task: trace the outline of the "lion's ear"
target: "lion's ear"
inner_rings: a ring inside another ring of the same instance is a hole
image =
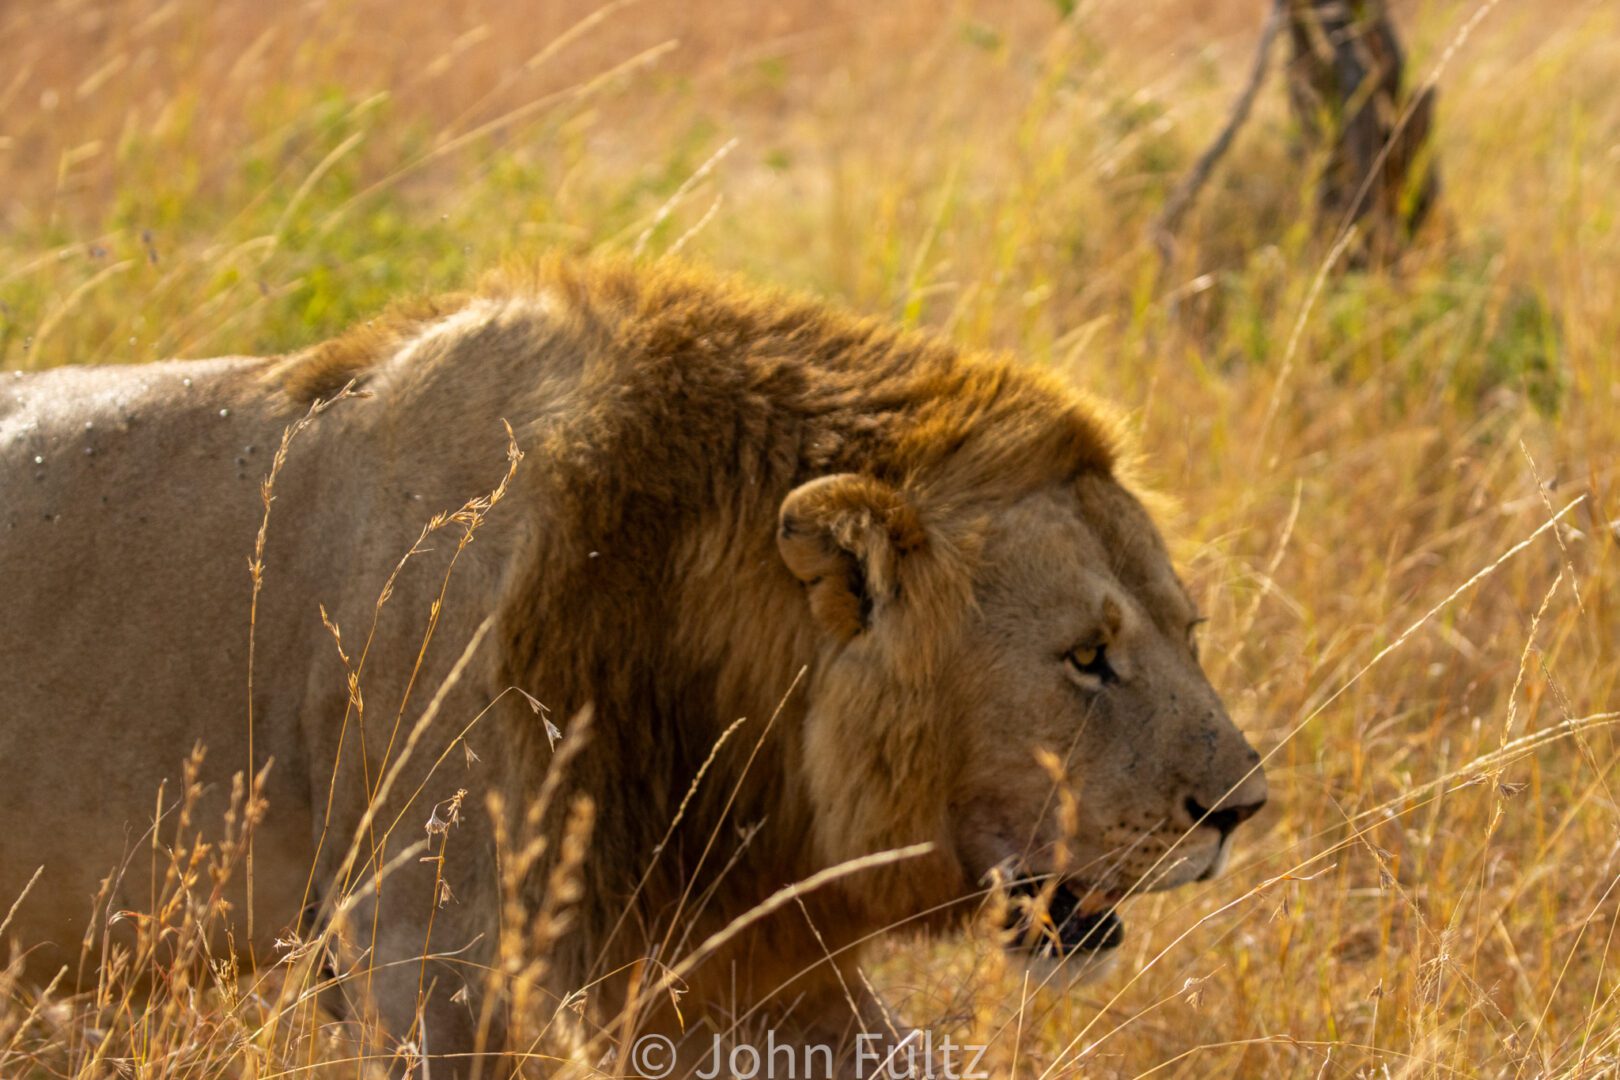
[[[846,472],[812,480],[791,491],[781,505],[777,538],[779,550],[787,567],[806,586],[812,614],[822,626],[841,640],[851,639],[870,626],[875,614],[898,596],[899,568],[904,555],[923,544],[922,528],[915,509],[902,494],[878,479]]]

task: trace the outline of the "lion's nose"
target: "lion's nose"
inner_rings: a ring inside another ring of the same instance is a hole
[[[1218,830],[1223,838],[1232,832],[1236,827],[1256,814],[1266,804],[1266,796],[1264,791],[1250,801],[1237,803],[1224,799],[1219,808],[1212,810],[1205,807],[1190,795],[1185,801],[1184,807],[1194,823],[1210,826]]]

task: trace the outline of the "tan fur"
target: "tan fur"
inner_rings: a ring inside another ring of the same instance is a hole
[[[376,367],[379,358],[397,350],[430,323],[464,306],[469,298],[462,294],[418,298],[396,305],[382,316],[354,326],[340,336],[313,346],[271,369],[271,379],[280,384],[291,399],[306,402],[330,398],[350,383],[360,381]]]
[[[971,912],[987,872],[1009,860],[1080,883],[1103,899],[1190,879],[1224,857],[1225,840],[1187,818],[1186,799],[1211,808],[1264,797],[1254,758],[1198,671],[1186,637],[1192,611],[1147,514],[1121,484],[1119,428],[1094,401],[1017,363],[680,268],[555,261],[498,276],[467,297],[423,303],[293,357],[52,373],[21,380],[18,406],[0,414],[5,458],[0,567],[25,595],[0,617],[0,691],[0,805],[9,821],[64,823],[66,844],[34,825],[0,832],[0,894],[12,895],[38,863],[48,869],[18,925],[26,939],[72,947],[83,930],[83,898],[138,833],[156,790],[196,737],[207,742],[220,779],[245,764],[246,573],[267,449],[310,401],[354,380],[368,396],[333,407],[302,436],[276,492],[257,642],[255,766],[273,755],[271,813],[259,840],[258,954],[300,917],[301,885],[312,860],[324,895],[364,810],[362,772],[386,752],[395,715],[409,725],[484,617],[495,625],[398,788],[423,793],[405,812],[413,821],[457,787],[502,790],[514,808],[533,795],[552,757],[538,718],[506,687],[518,686],[562,718],[593,708],[593,735],[564,785],[595,800],[597,821],[573,929],[550,956],[548,991],[560,997],[591,982],[588,1019],[603,1022],[624,1002],[626,965],[655,953],[667,964],[781,887],[839,861],[926,840],[932,855],[845,879],[747,933],[689,976],[684,1017],[718,1025],[752,1005],[805,1038],[833,1038],[873,1019],[853,968],[861,939],[889,923],[948,924]],[[416,698],[400,705],[451,544],[416,558],[394,588],[366,663],[365,761],[345,719],[345,672],[315,610],[323,602],[351,645],[369,624],[382,579],[428,516],[488,487],[502,470],[505,418],[528,455],[512,488],[458,565]],[[452,905],[439,913],[433,945],[487,962],[499,903],[484,821],[475,812],[450,840]],[[433,876],[410,868],[384,894],[377,958],[386,963],[419,953]],[[438,1050],[470,1044],[466,1010],[449,1001],[469,970],[445,961],[426,1016]],[[1104,632],[1123,679],[1103,695],[1073,685],[1062,653]],[[1077,835],[1063,836],[1041,748],[1057,754],[1083,808]],[[411,1025],[417,968],[375,987],[389,1025]],[[724,746],[667,846],[657,846],[720,733],[739,716],[749,722]],[[467,738],[485,765],[425,768],[491,700],[497,704]],[[340,762],[330,842],[314,855],[333,762]],[[86,423],[109,434],[95,456],[80,454]],[[548,865],[528,885],[528,903],[541,903]],[[850,1017],[845,985],[863,999]]]

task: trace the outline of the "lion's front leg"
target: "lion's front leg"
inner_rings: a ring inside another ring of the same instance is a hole
[[[496,1009],[484,1016],[482,992],[494,953],[495,907],[463,872],[441,879],[426,866],[410,866],[382,885],[380,903],[374,895],[361,899],[349,911],[337,936],[342,995],[348,1019],[362,1021],[366,1055],[394,1059],[393,1072],[419,1076],[418,1063],[427,1056],[434,1077],[471,1077],[477,1056],[503,1050],[504,1027]],[[496,1075],[486,1066],[483,1075]]]

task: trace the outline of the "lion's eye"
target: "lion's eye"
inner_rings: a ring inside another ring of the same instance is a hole
[[[1078,647],[1071,650],[1064,657],[1065,663],[1071,672],[1082,685],[1097,686],[1118,682],[1118,675],[1108,661],[1104,645]]]

